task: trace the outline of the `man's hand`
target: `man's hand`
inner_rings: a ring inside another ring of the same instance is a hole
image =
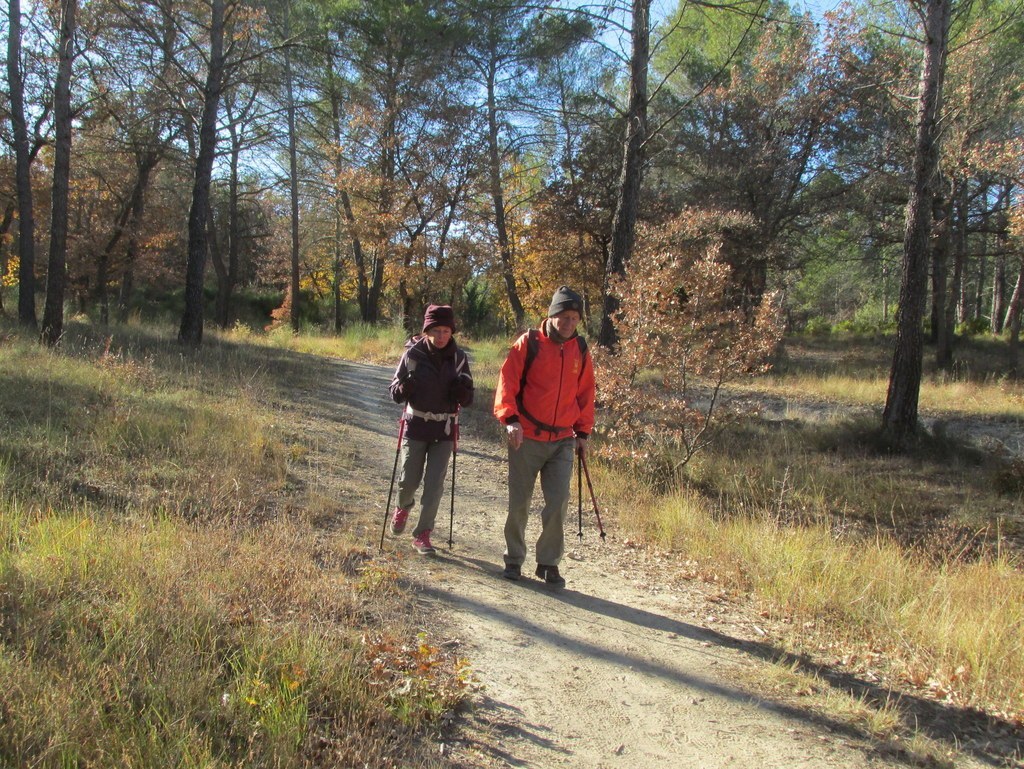
[[[513,450],[517,450],[521,445],[523,441],[523,429],[521,424],[517,422],[505,426],[509,444]]]
[[[587,452],[588,438],[580,436],[576,436],[575,442],[576,448],[578,453],[585,456]]]

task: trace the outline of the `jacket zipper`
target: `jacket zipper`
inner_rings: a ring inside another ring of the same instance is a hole
[[[558,388],[551,421],[550,425],[557,425],[557,417],[564,374],[564,343],[560,345],[559,355],[560,353],[560,367]]]

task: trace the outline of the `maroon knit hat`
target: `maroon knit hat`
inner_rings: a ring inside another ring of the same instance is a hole
[[[427,307],[424,316],[424,320],[422,330],[424,334],[431,328],[435,326],[446,326],[452,329],[452,334],[456,332],[454,313],[452,307],[447,305],[436,305],[432,304]]]

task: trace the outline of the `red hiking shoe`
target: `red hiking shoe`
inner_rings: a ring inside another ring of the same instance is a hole
[[[434,554],[436,550],[430,541],[431,530],[425,530],[414,539],[413,546],[419,554],[427,555]]]
[[[398,507],[396,507],[393,512],[390,525],[390,530],[392,534],[400,534],[404,531],[409,514],[408,510]]]

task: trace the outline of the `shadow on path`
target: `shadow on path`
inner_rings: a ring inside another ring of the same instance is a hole
[[[790,652],[768,643],[746,640],[570,589],[552,590],[530,577],[516,583],[504,581],[498,564],[471,557],[438,552],[438,560],[497,581],[508,590],[528,590],[584,612],[666,634],[665,643],[671,644],[674,636],[736,650],[751,657],[811,675],[852,696],[879,708],[896,702],[901,719],[908,728],[917,729],[935,741],[952,745],[990,766],[1005,766],[1007,754],[1024,754],[1024,733],[1010,722],[991,717],[974,709],[941,703],[872,683],[849,673]],[[832,732],[874,744],[879,751],[890,753],[895,749],[865,731],[815,711],[783,703],[767,701],[741,689],[722,685],[691,672],[678,670],[648,658],[610,651],[597,642],[576,639],[547,626],[542,626],[493,603],[427,586],[420,588],[423,595],[471,614],[488,615],[538,640],[559,647],[571,647],[582,653],[678,685],[698,689],[717,696],[756,705],[796,721],[826,728]],[[919,763],[917,758],[897,749],[896,756],[907,763]]]

